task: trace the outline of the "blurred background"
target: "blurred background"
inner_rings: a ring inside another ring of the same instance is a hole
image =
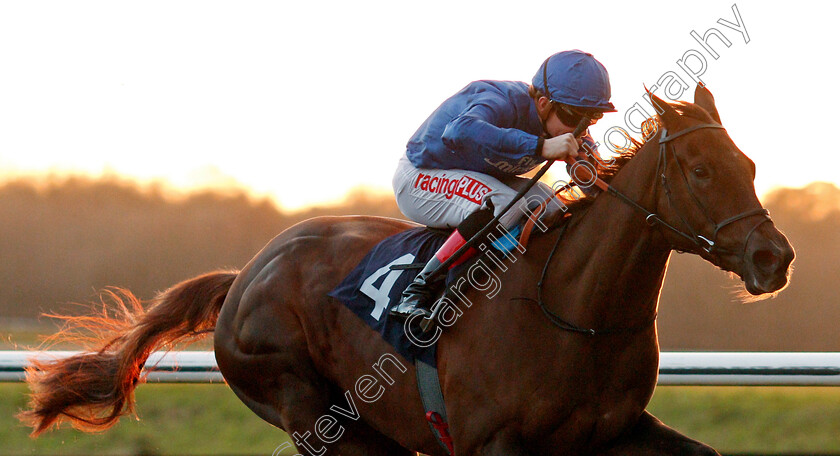
[[[649,110],[641,95],[671,70],[692,86],[680,98],[691,101],[694,83],[677,62],[692,48],[706,58],[702,79],[714,93],[723,122],[736,144],[757,163],[757,194],[798,252],[791,285],[775,299],[743,304],[734,297],[742,284],[694,256],[673,254],[662,295],[658,325],[662,350],[781,351],[840,351],[840,261],[840,183],[834,125],[839,95],[829,80],[839,69],[833,55],[836,6],[807,2],[709,1],[699,4],[660,2],[559,5],[555,2],[426,2],[414,6],[387,2],[335,2],[45,1],[0,3],[0,237],[0,350],[33,348],[56,327],[43,313],[77,313],[106,286],[126,287],[145,299],[177,282],[214,268],[240,268],[272,237],[294,223],[316,215],[369,214],[401,218],[389,189],[392,173],[410,135],[439,103],[473,79],[529,80],[547,55],[571,47],[590,51],[609,68],[618,113],[606,116],[591,132],[600,143],[609,128],[639,121],[625,116],[636,103]],[[138,390],[140,421],[126,420],[108,433],[91,437],[64,429],[33,441],[12,417],[26,402],[24,385],[0,383],[0,454],[270,454],[287,437],[256,418],[223,385],[148,385]],[[668,388],[658,389],[651,408],[666,422],[729,453],[840,452],[840,392],[827,388]],[[716,60],[689,33],[705,34],[714,27],[729,40],[708,39],[719,56]],[[547,181],[566,178],[561,170],[553,170]],[[725,25],[741,22],[744,34]]]
[[[290,212],[278,209],[270,200],[252,198],[243,189],[176,194],[159,187],[140,187],[130,180],[117,178],[54,177],[41,181],[27,179],[0,184],[0,284],[0,310],[5,346],[36,340],[18,338],[25,332],[38,333],[51,330],[49,319],[38,317],[42,312],[79,313],[79,304],[98,299],[98,291],[110,285],[128,288],[144,299],[180,281],[217,268],[241,268],[273,236],[295,223],[317,215],[366,214],[403,218],[391,197],[359,190],[349,194],[343,203]],[[840,337],[838,333],[840,278],[840,188],[831,183],[814,183],[800,189],[777,189],[764,196],[763,202],[796,249],[795,271],[789,287],[773,299],[749,303],[740,302],[734,294],[743,289],[741,281],[694,256],[673,253],[660,303],[659,330],[662,350],[789,351],[839,351]]]

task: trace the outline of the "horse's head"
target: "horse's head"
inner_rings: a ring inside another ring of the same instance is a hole
[[[754,185],[755,165],[735,144],[723,128],[712,95],[706,87],[698,87],[695,93],[695,104],[686,103],[672,106],[651,94],[651,98],[658,107],[660,126],[658,135],[651,140],[650,146],[659,148],[659,163],[657,171],[657,212],[663,221],[678,230],[662,229],[663,233],[674,248],[697,253],[720,268],[736,273],[745,283],[747,291],[754,296],[781,290],[788,283],[789,267],[794,258],[794,251],[787,239],[775,226],[756,196]]]

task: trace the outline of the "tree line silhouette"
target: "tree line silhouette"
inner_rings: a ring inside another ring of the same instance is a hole
[[[381,195],[359,190],[350,193],[343,203],[293,212],[280,210],[269,199],[257,199],[238,189],[196,192],[175,197],[160,186],[141,186],[114,177],[99,179],[73,177],[48,181],[16,180],[0,185],[0,321],[11,318],[35,318],[43,312],[79,312],[79,307],[71,304],[97,300],[98,290],[108,286],[126,287],[145,299],[177,282],[212,269],[241,267],[274,236],[294,223],[319,215],[367,214],[403,218],[390,195]],[[748,350],[839,351],[840,289],[840,189],[829,183],[815,183],[801,189],[784,188],[773,191],[763,199],[778,227],[788,236],[798,253],[791,285],[774,299],[745,303],[733,295],[741,283],[695,256],[673,254],[661,298],[658,326],[663,350]]]

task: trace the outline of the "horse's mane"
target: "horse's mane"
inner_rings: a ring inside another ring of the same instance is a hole
[[[595,167],[600,178],[609,184],[614,177],[636,154],[646,143],[646,141],[640,141],[630,136],[622,129],[629,144],[625,147],[617,150],[616,155],[607,161],[595,160],[589,160]],[[568,208],[569,214],[583,211],[591,205],[594,200],[594,196],[588,196],[578,185],[574,184],[558,193],[558,196]],[[703,108],[691,103],[679,101],[674,103],[669,103],[681,116],[709,123],[715,122]],[[649,117],[641,125],[643,138],[653,139],[661,125],[661,120],[657,117]]]

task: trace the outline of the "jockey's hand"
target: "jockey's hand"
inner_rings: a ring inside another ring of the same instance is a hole
[[[551,160],[558,160],[563,161],[567,156],[578,157],[578,150],[582,143],[582,139],[576,139],[571,132],[551,138],[547,139],[543,142],[542,154],[541,152],[542,157]]]

